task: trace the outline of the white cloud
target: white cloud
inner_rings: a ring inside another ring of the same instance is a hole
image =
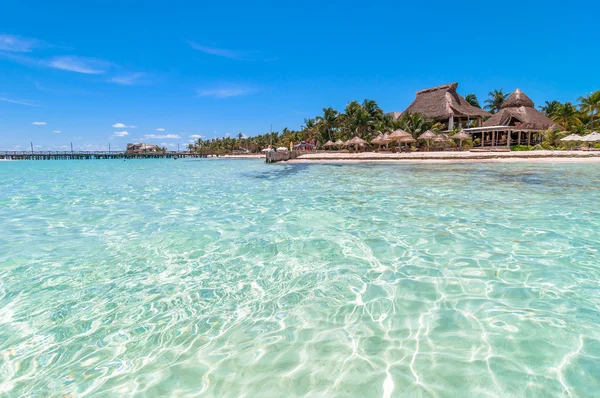
[[[117,83],[123,85],[133,85],[137,83],[139,83],[139,81],[144,75],[144,73],[133,73],[125,75],[117,76],[116,76],[111,79],[112,82]]]
[[[206,97],[227,98],[245,95],[252,93],[257,90],[252,88],[244,86],[238,86],[230,84],[226,84],[208,89],[199,89],[196,94],[201,97]]]
[[[130,125],[129,128],[133,129],[137,128],[137,126]]]
[[[181,138],[179,135],[175,134],[157,135],[153,134],[149,134],[144,136],[145,138],[160,139],[177,139]]]
[[[166,130],[163,128],[157,128],[156,131],[163,132]]]
[[[118,132],[114,132],[113,136],[118,137],[123,137],[128,135],[128,132],[126,131],[122,131]]]
[[[62,132],[59,130],[54,130],[53,133],[58,134]]]
[[[40,106],[35,103],[35,102],[27,100],[19,100],[11,99],[3,97],[0,97],[0,101],[16,104],[35,107]]]
[[[58,56],[51,59],[47,62],[47,65],[53,68],[69,71],[85,74],[104,74],[110,65],[108,62],[100,60],[89,58],[74,56]]]
[[[40,45],[44,43],[35,39],[25,38],[14,35],[0,34],[0,50],[14,52],[31,52],[33,48],[41,46]]]
[[[36,125],[45,125],[48,123],[46,122],[41,122],[35,121],[31,124]]]
[[[127,128],[128,126],[122,123],[116,123],[111,126],[114,128]]]
[[[204,137],[202,135],[194,134],[189,136],[189,137],[193,139],[199,139]]]
[[[232,50],[214,47],[199,44],[192,41],[187,41],[188,45],[194,49],[202,52],[208,54],[236,60],[248,60],[252,53],[253,52]]]

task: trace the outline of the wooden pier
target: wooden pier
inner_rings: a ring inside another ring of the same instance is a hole
[[[218,155],[210,153],[184,152],[164,152],[142,153],[131,153],[112,151],[18,151],[0,151],[0,159],[11,160],[75,160],[98,159],[158,159],[197,158],[204,158]]]

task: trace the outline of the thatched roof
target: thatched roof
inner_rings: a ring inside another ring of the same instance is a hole
[[[396,129],[398,130],[394,130],[389,136],[389,139],[392,140],[397,140],[401,138],[407,137],[411,137],[413,136],[409,133],[400,129]]]
[[[452,136],[451,138],[456,139],[462,140],[465,139],[470,139],[472,138],[471,135],[462,130],[460,132]]]
[[[431,139],[437,136],[436,135],[436,134],[430,130],[428,130],[422,134],[417,138],[420,139]]]
[[[501,109],[509,108],[514,107],[519,107],[523,106],[527,107],[534,108],[534,104],[532,100],[524,93],[518,88],[506,99],[501,106]]]
[[[402,112],[390,112],[385,115],[388,116],[394,120],[397,120],[401,118],[402,114]]]
[[[536,109],[532,100],[520,90],[516,89],[503,104],[500,111],[484,122],[483,127],[496,126],[513,126],[523,128],[545,130],[550,128],[561,129],[561,126],[557,124],[551,119]]]
[[[328,141],[323,145],[324,147],[335,146],[336,144],[330,140]]]
[[[355,136],[355,137],[348,141],[347,143],[351,145],[362,145],[367,144],[367,142],[359,137],[357,136]]]
[[[491,115],[487,112],[471,105],[461,96],[457,92],[458,82],[418,91],[416,92],[416,98],[403,113],[420,113],[434,120],[448,120],[451,116],[460,117],[486,117]]]

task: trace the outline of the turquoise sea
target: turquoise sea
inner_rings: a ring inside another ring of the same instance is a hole
[[[600,396],[600,164],[477,163],[473,164],[265,164],[260,159],[118,160],[0,162],[0,396],[17,397],[157,397],[176,396],[279,397],[302,396],[331,397],[507,397]]]

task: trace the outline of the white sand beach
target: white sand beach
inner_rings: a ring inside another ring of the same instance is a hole
[[[353,153],[334,152],[328,153],[314,153],[304,154],[290,161],[295,163],[306,162],[344,162],[405,161],[448,162],[525,162],[548,163],[600,163],[600,152],[570,151],[559,151],[539,150],[541,151],[505,152],[428,152],[406,153],[377,153],[373,152]]]

